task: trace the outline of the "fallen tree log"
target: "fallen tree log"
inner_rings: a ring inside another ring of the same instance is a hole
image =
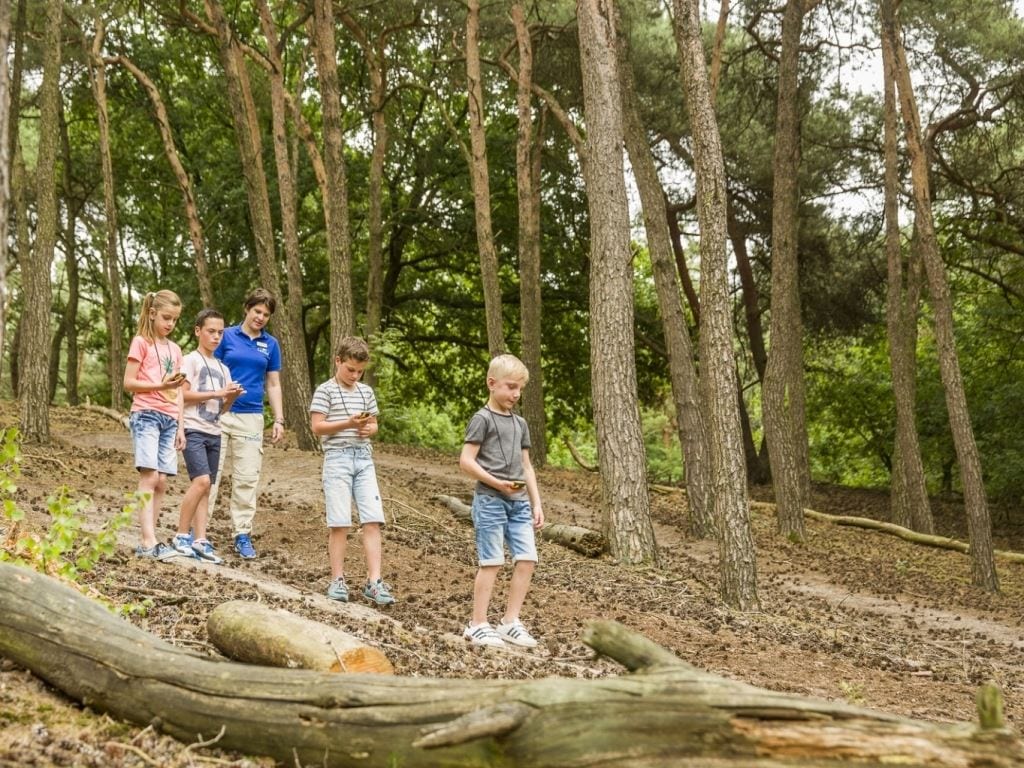
[[[584,527],[565,524],[548,524],[539,530],[540,538],[566,547],[589,557],[595,557],[607,551],[608,545],[606,538],[600,533]],[[455,497],[444,495],[436,495],[435,499],[451,511],[456,518],[465,522],[472,523],[471,506]]]
[[[296,615],[284,610],[249,601],[229,601],[216,607],[207,618],[207,632],[212,643],[228,657],[242,662],[280,667],[316,670],[327,672],[394,674],[393,666],[383,652],[340,630]]]
[[[87,400],[81,407],[86,410],[101,414],[117,422],[127,429],[129,428],[129,418],[126,414],[108,407],[94,404]]]
[[[968,543],[952,538],[914,531],[893,523],[858,516],[834,515],[804,508],[804,514],[807,518],[837,525],[855,527],[882,532],[912,543],[969,554],[970,548]],[[1001,550],[994,550],[994,556],[1009,562],[1024,563],[1024,553]],[[777,505],[767,502],[757,502],[751,501],[750,505],[752,509],[760,509],[774,514]]]
[[[149,724],[186,742],[224,729],[218,747],[272,756],[283,762],[335,766],[554,766],[788,766],[899,765],[1006,768],[1024,764],[1024,741],[995,722],[992,728],[922,722],[837,703],[764,690],[703,672],[681,662],[666,650],[610,621],[590,625],[584,640],[600,652],[622,661],[633,673],[612,679],[450,680],[360,675],[342,676],[310,671],[269,668],[211,659],[174,646],[139,629],[64,584],[28,569],[0,562],[0,653],[89,707],[132,722]]]

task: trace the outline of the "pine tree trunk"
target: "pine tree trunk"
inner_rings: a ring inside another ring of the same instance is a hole
[[[645,228],[666,345],[670,379],[684,463],[690,530],[698,538],[712,538],[715,534],[715,524],[710,496],[711,474],[707,436],[699,400],[699,386],[692,345],[682,308],[680,288],[668,228],[664,193],[644,129],[635,95],[635,86],[624,42],[619,59],[625,141],[641,200]]]
[[[591,231],[590,318],[590,352],[592,393],[602,488],[603,531],[616,561],[628,563],[658,562],[646,480],[646,461],[639,414],[633,327],[633,277],[627,200],[623,172],[623,136],[618,74],[615,10],[612,0],[577,0],[577,17],[583,79],[584,113],[587,128],[583,167]]]
[[[882,0],[882,25],[893,54],[893,66],[910,159],[915,209],[915,218],[935,319],[935,339],[950,425],[961,474],[971,547],[972,582],[991,591],[998,591],[999,583],[994,562],[990,520],[979,455],[970,419],[955,340],[952,304],[932,218],[928,160],[900,30],[891,0]]]
[[[286,123],[286,105],[283,63],[280,56],[278,37],[267,0],[258,0],[257,4],[262,28],[266,39],[270,69],[269,77],[271,96],[272,125],[275,166],[277,175],[282,234],[287,280],[286,298],[282,303],[282,342],[283,373],[289,396],[283,399],[286,419],[295,433],[298,447],[303,450],[318,450],[319,441],[312,431],[307,409],[312,393],[309,370],[307,363],[302,309],[304,297],[298,228],[297,203]]]
[[[906,270],[903,263],[898,214],[899,177],[897,140],[898,120],[891,48],[887,35],[881,38],[884,84],[884,187],[885,241],[887,268],[887,325],[892,382],[896,415],[891,497],[891,516],[894,523],[928,534],[935,531],[928,497],[915,417],[917,319],[922,277],[916,236],[912,244]]]
[[[67,277],[67,300],[61,323],[67,343],[65,382],[66,402],[74,407],[79,404],[79,355],[77,327],[80,284],[78,257],[76,245],[76,233],[78,217],[82,204],[73,199],[72,180],[72,162],[71,149],[63,107],[60,111],[60,133],[63,162],[62,187],[65,202],[66,218],[64,231],[65,249],[65,269]],[[55,395],[55,388],[51,393],[51,403]]]
[[[9,137],[12,127],[10,119],[11,85],[8,51],[11,39],[11,11],[10,0],[0,0],[0,51],[4,51],[6,55],[0,56],[0,375],[5,351],[7,312],[8,225],[11,206],[11,195],[12,155]]]
[[[344,154],[344,140],[336,55],[333,3],[329,0],[312,0],[313,15],[310,28],[321,97],[325,169],[327,173],[327,199],[323,200],[330,268],[331,356],[341,338],[356,332],[356,326],[351,274],[352,259],[348,211],[347,171]]]
[[[757,606],[756,565],[745,479],[745,467],[738,406],[739,396],[733,342],[732,311],[729,290],[726,251],[726,197],[724,163],[705,62],[698,0],[674,0],[674,30],[680,58],[681,74],[689,113],[694,151],[697,210],[700,227],[701,277],[701,305],[700,356],[702,361],[701,394],[705,410],[712,471],[712,496],[719,539],[721,590],[725,602],[744,611]]]
[[[773,167],[773,199],[770,346],[763,390],[764,401],[763,414],[778,513],[777,524],[780,535],[803,541],[806,536],[803,515],[809,491],[809,466],[807,460],[807,436],[805,428],[805,392],[802,345],[803,331],[801,317],[798,270],[800,134],[799,46],[803,22],[803,0],[788,0],[783,17]]]
[[[148,76],[125,56],[119,56],[110,60],[125,67],[136,79],[145,91],[153,107],[155,117],[162,141],[165,154],[182,194],[189,231],[190,241],[193,247],[195,265],[200,297],[204,307],[217,307],[213,291],[205,249],[205,238],[196,203],[192,182],[182,163],[175,144],[171,124],[162,98],[156,86]],[[94,48],[94,55],[99,58],[99,48],[97,44]]]
[[[530,382],[522,397],[522,413],[530,428],[531,444],[531,461],[536,467],[546,464],[547,450],[546,417],[544,405],[544,380],[541,362],[542,309],[540,234],[540,181],[543,120],[535,130],[532,103],[533,50],[522,2],[514,2],[510,11],[516,34],[519,58],[517,77],[517,118],[516,171],[518,212],[519,216],[518,249],[520,292],[520,327],[522,342],[522,359],[530,373]]]
[[[104,27],[101,19],[97,18],[90,59],[90,72],[93,94],[97,105],[98,139],[102,173],[105,223],[105,238],[102,260],[105,283],[103,287],[106,299],[104,307],[108,330],[107,349],[107,369],[110,386],[111,406],[118,411],[124,406],[123,373],[124,364],[121,281],[118,255],[117,216],[106,89],[105,66],[101,51],[104,34]]]
[[[58,216],[56,174],[60,94],[62,0],[49,0],[46,5],[46,15],[43,52],[43,72],[39,95],[39,140],[36,175],[37,224],[33,246],[22,262],[22,276],[24,303],[19,353],[21,417],[20,424],[23,439],[30,443],[49,444],[49,366],[51,335],[51,284],[50,273],[57,238]]]
[[[489,172],[486,148],[483,96],[479,49],[479,26],[480,0],[468,0],[465,47],[470,141],[471,152],[470,175],[474,199],[475,219],[481,274],[489,356],[493,357],[506,351],[503,327],[503,315],[497,256],[492,231]]]

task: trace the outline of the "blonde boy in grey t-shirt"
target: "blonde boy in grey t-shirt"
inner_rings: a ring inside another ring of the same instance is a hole
[[[537,560],[534,530],[543,526],[544,516],[536,479],[529,457],[530,437],[527,422],[512,411],[530,377],[525,365],[513,355],[501,355],[492,359],[487,375],[488,403],[473,415],[467,428],[460,459],[460,468],[477,481],[472,508],[479,565],[474,584],[473,612],[470,624],[464,629],[464,637],[474,645],[500,646],[507,642],[526,647],[535,647],[537,642],[520,622],[519,614],[528,591]],[[495,629],[488,621],[488,608],[495,581],[505,559],[504,545],[507,541],[512,556],[513,568],[506,608],[502,620]]]

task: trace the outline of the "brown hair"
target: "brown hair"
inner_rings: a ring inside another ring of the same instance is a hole
[[[346,336],[339,341],[336,353],[336,357],[342,361],[350,359],[360,362],[367,362],[370,357],[368,344],[362,338],[353,336]]]
[[[151,342],[155,341],[153,314],[169,307],[181,308],[182,304],[181,300],[175,292],[165,289],[154,292],[148,292],[143,299],[137,329],[137,335],[141,336]]]
[[[245,300],[243,305],[245,314],[256,305],[265,304],[271,315],[276,312],[276,299],[272,293],[268,290],[263,288],[256,288],[249,293]]]

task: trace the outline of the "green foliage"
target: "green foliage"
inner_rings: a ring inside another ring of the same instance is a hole
[[[102,559],[111,555],[115,551],[118,531],[128,525],[137,509],[138,501],[128,505],[96,531],[84,530],[86,502],[73,500],[66,485],[46,501],[51,520],[48,530],[41,534],[20,532],[20,524],[24,519],[24,514],[10,497],[15,489],[12,478],[16,475],[20,455],[17,430],[11,428],[0,433],[0,491],[3,497],[3,516],[10,524],[6,539],[0,549],[0,560],[27,566],[44,573],[74,582],[80,573],[89,571]]]

